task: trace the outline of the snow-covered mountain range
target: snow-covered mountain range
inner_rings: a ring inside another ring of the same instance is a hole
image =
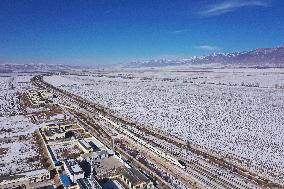
[[[124,65],[124,67],[152,67],[175,66],[193,65],[204,64],[215,64],[228,65],[249,66],[272,67],[284,67],[284,45],[274,48],[259,48],[254,50],[241,52],[225,53],[216,53],[206,56],[195,56],[188,59],[173,59],[175,60],[165,59],[152,60],[142,61],[134,61]]]
[[[56,72],[68,72],[85,71],[107,69],[135,68],[154,67],[179,66],[204,65],[212,65],[217,64],[223,66],[253,67],[284,67],[284,45],[274,48],[259,48],[254,50],[248,51],[228,53],[214,53],[210,55],[204,56],[194,56],[190,58],[184,59],[161,59],[142,61],[133,61],[129,63],[123,64],[116,64],[108,65],[110,64],[94,65],[87,66],[81,65],[54,64],[37,63],[23,64],[4,63],[0,63],[0,73],[28,73],[41,72],[45,73]]]

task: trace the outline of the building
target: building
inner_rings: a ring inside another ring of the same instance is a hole
[[[46,169],[40,169],[38,170],[30,171],[25,173],[24,175],[29,178],[30,183],[36,183],[45,181],[50,179],[50,172]]]
[[[44,99],[48,99],[51,100],[54,96],[54,94],[49,91],[45,90],[40,90],[38,91],[40,96]]]
[[[102,189],[102,188],[98,182],[94,179],[79,179],[78,178],[77,183],[80,189]]]
[[[73,183],[69,177],[67,175],[61,174],[59,177],[60,185],[61,186],[57,188],[61,188],[63,187],[65,189],[79,189],[79,185],[78,187],[77,183]]]
[[[61,164],[61,163],[57,158],[55,154],[55,153],[52,148],[49,148],[51,147],[47,145],[48,155],[49,159],[53,161],[52,162],[54,167],[55,168],[59,169]]]
[[[78,127],[77,124],[77,122],[75,122],[67,121],[67,122],[63,119],[56,119],[58,120],[50,121],[50,123],[45,127],[48,129],[57,129],[61,128],[67,130],[72,130],[73,127],[76,131],[78,129],[83,130],[85,130],[81,127]]]
[[[123,181],[121,182],[129,187],[129,188],[134,189],[148,189],[153,188],[153,183],[143,174],[139,171],[133,168],[123,168],[121,172],[118,178],[119,178],[119,181]]]
[[[89,153],[93,152],[93,149],[91,145],[85,140],[79,140],[78,145],[79,148],[85,153]]]
[[[41,132],[47,141],[51,140],[55,140],[62,139],[66,138],[66,133],[69,133],[69,130],[71,133],[75,132],[83,132],[85,131],[82,127],[78,126],[76,122],[66,122],[63,120],[56,120],[51,123],[50,123],[43,129],[40,130],[43,132]]]
[[[29,171],[27,172],[19,173],[14,175],[10,175],[6,177],[0,177],[0,188],[3,189],[18,188],[16,187],[25,188],[34,188],[32,187],[39,184],[43,185],[45,184],[44,181],[50,180],[50,174],[48,170],[46,169],[38,169],[36,170]]]
[[[84,178],[84,172],[77,162],[75,160],[71,159],[72,160],[64,160],[63,166],[64,164],[64,169],[69,176],[72,182],[74,183],[79,179]]]
[[[45,106],[43,105],[50,103],[54,95],[50,92],[46,90],[38,90],[36,91],[30,91],[26,92],[26,94],[28,97],[32,106],[36,107]]]
[[[102,183],[104,189],[124,189],[126,188],[122,186],[118,181],[114,179],[115,180],[110,179],[106,181],[107,182]]]
[[[92,139],[89,143],[92,148],[94,153],[93,154],[93,158],[94,156],[95,160],[101,160],[108,157],[112,156],[116,153],[110,149],[106,147],[100,142],[95,139]]]
[[[53,140],[64,139],[65,137],[65,130],[60,128],[58,129],[54,129],[44,130],[43,132],[44,136],[46,139],[46,140],[50,141],[48,140]]]
[[[103,150],[99,151],[93,152],[93,156],[94,160],[102,160],[106,158],[108,158],[109,155],[107,151],[106,150]]]
[[[25,178],[24,176],[16,175],[10,175],[6,176],[1,176],[0,179],[0,188],[3,189],[7,189],[19,187],[23,188],[27,188],[29,185],[29,179]]]

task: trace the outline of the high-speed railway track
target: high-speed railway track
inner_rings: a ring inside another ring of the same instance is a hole
[[[139,139],[135,139],[140,136],[139,135],[133,136],[131,136],[136,134],[134,133],[130,134],[132,135],[126,134],[129,138],[131,138],[143,147],[145,147],[152,151],[152,149],[147,148],[147,144],[151,144],[155,143],[155,147],[151,147],[153,148],[157,148],[161,149],[165,151],[172,156],[176,156],[175,160],[176,159],[178,159],[186,163],[186,167],[183,167],[178,165],[174,162],[168,161],[175,165],[179,167],[181,172],[183,172],[183,171],[187,173],[194,178],[195,178],[203,183],[205,183],[207,187],[219,189],[220,188],[225,188],[240,189],[244,188],[249,189],[250,187],[245,184],[251,182],[247,179],[242,177],[242,176],[234,174],[235,177],[242,178],[245,182],[245,183],[232,179],[230,179],[231,177],[226,178],[225,176],[222,176],[210,170],[210,166],[206,166],[205,164],[202,164],[198,161],[204,161],[201,159],[195,161],[191,161],[181,156],[177,156],[166,149],[162,146],[154,142],[156,140],[147,140],[147,138],[143,138],[143,143],[139,142]],[[100,117],[103,119],[107,121],[115,127],[113,128],[115,128],[119,127],[113,122],[104,117]],[[162,158],[166,158],[159,153],[157,153],[158,157]],[[122,128],[125,129],[122,125],[120,129],[120,133],[123,133]],[[126,133],[130,132],[131,131],[127,130]]]
[[[213,162],[208,161],[212,159],[211,155],[207,154],[204,155],[202,151],[189,149],[191,152],[196,153],[196,157],[200,157],[200,161],[193,161],[184,157],[184,156],[181,157],[176,154],[170,154],[170,152],[162,146],[158,144],[156,144],[160,149],[181,160],[186,163],[186,168],[183,169],[179,167],[176,168],[194,178],[209,188],[230,188],[234,189],[267,188],[282,188],[284,187],[276,183],[271,182],[266,178],[262,178],[256,175],[247,174],[250,173],[243,170],[239,170],[237,166],[235,166],[224,164],[220,164],[217,157],[213,157]],[[130,123],[126,120],[122,120],[111,114],[109,110],[94,103],[75,95],[61,89],[59,89],[47,83],[43,80],[42,76],[35,76],[32,80],[33,83],[39,87],[51,90],[57,95],[69,102],[67,105],[68,107],[77,108],[84,111],[88,113],[95,114],[99,117],[103,115],[106,119],[113,120],[122,124],[127,124],[131,126],[136,126],[132,123]],[[179,143],[179,140],[175,140],[171,137],[167,138],[163,135],[157,135],[157,133],[150,130],[146,129],[147,133],[160,140],[165,140],[165,141],[173,144],[178,147],[182,148],[186,148],[188,151],[188,146],[183,143]],[[234,170],[233,177],[216,173],[216,171],[212,171],[209,166],[200,162],[204,161],[205,159],[208,164],[212,164],[214,166],[218,165],[227,172]],[[153,143],[153,141],[146,141],[145,142]],[[132,132],[129,129],[128,132]],[[141,128],[144,130],[146,128]]]

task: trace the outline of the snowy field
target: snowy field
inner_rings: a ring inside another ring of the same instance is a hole
[[[40,155],[37,147],[35,143],[35,139],[33,138],[32,133],[41,126],[37,125],[31,123],[28,118],[21,115],[16,116],[4,117],[0,117],[0,150],[2,153],[0,151],[0,175],[10,175],[12,174],[35,169],[42,167],[40,160]]]
[[[0,77],[0,84],[1,88],[0,99],[0,175],[9,175],[38,168],[42,166],[40,162],[40,156],[32,134],[35,130],[42,126],[33,124],[28,118],[20,114],[24,113],[24,111],[21,107],[19,98],[22,93],[27,90],[34,89],[30,82],[31,76],[20,76],[14,75],[12,76]]]
[[[23,111],[20,106],[20,102],[19,97],[22,92],[28,90],[32,89],[33,87],[30,82],[30,80],[32,76],[13,76],[9,77],[0,77],[0,84],[1,88],[0,99],[0,116],[9,115],[17,115],[23,113]]]
[[[73,75],[44,77],[46,81],[56,86],[91,100],[101,105],[109,108],[119,116],[126,116],[132,120],[150,127],[168,132],[190,142],[199,147],[221,156],[229,160],[278,180],[284,177],[284,90],[280,88],[284,87],[284,69],[264,69],[260,70],[250,69],[204,69],[202,70],[162,70],[144,71],[96,74],[87,76],[77,76]]]

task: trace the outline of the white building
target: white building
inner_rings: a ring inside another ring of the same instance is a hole
[[[71,159],[72,160],[65,160],[63,166],[64,164],[64,169],[70,178],[73,183],[74,183],[79,179],[84,178],[84,172],[77,162],[75,160]]]
[[[85,140],[79,140],[78,145],[79,148],[85,153],[89,153],[93,152],[93,149],[91,145]]]
[[[34,170],[26,172],[20,173],[14,175],[10,175],[6,178],[0,178],[0,188],[3,189],[14,188],[18,187],[29,188],[33,188],[33,185],[37,185],[38,183],[42,183],[48,180],[50,180],[50,174],[48,170],[46,169],[37,169],[39,170]]]

